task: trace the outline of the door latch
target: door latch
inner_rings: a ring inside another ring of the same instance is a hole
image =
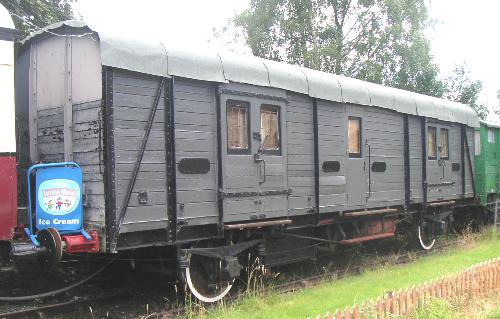
[[[262,158],[260,153],[255,153],[254,156],[254,162],[259,164],[262,163],[262,165],[263,169],[259,169],[260,178],[259,179],[259,183],[261,184],[265,182],[266,180],[266,163],[264,159]]]

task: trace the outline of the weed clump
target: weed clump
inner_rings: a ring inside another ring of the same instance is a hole
[[[412,319],[448,319],[456,318],[456,314],[454,311],[454,307],[452,303],[448,301],[440,299],[436,299],[424,305],[418,307],[414,313],[409,317]]]

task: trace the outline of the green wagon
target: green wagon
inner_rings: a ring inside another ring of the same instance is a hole
[[[482,205],[492,205],[497,198],[500,191],[500,124],[496,124],[484,121],[480,121],[480,127],[475,130],[475,154],[475,163],[476,181],[475,179],[477,193]]]

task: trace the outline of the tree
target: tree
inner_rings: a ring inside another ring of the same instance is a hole
[[[0,0],[0,2],[11,14],[15,26],[20,32],[21,39],[40,28],[50,24],[74,18],[73,11],[70,3],[77,0]]]
[[[315,69],[356,78],[435,96],[442,96],[445,90],[445,84],[438,79],[439,69],[432,61],[429,42],[422,31],[430,24],[424,0],[251,0],[250,8],[235,17],[234,24],[245,31],[246,41],[256,56],[304,66]]]
[[[450,100],[468,105],[475,110],[479,118],[485,120],[489,113],[488,109],[485,105],[478,102],[478,97],[483,87],[481,81],[471,79],[471,73],[466,64],[464,64],[455,66],[455,67],[451,75],[446,79],[447,86],[447,90],[444,95],[444,97]]]

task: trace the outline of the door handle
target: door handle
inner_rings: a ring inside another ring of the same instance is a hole
[[[261,184],[265,182],[266,180],[266,163],[264,159],[260,157],[260,155],[259,153],[255,153],[254,156],[254,161],[259,164],[262,163],[263,169],[263,175],[262,173],[262,169],[259,169],[259,173],[260,177],[259,182]]]

